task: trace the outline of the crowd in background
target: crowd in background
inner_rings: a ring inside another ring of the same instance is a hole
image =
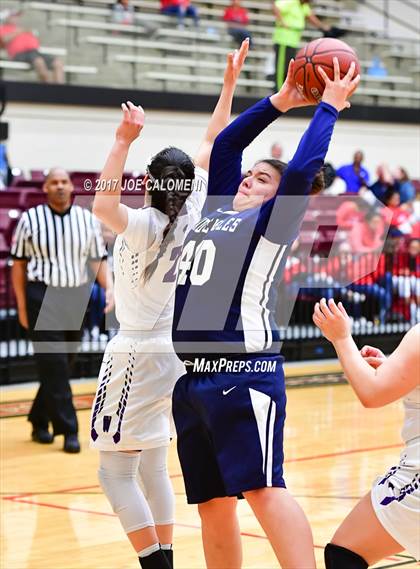
[[[324,23],[313,13],[310,0],[274,0],[272,4],[273,10],[273,36],[274,57],[271,70],[267,75],[271,76],[278,87],[282,84],[289,61],[295,54],[307,23],[320,30],[325,36],[336,37],[344,35],[346,31]],[[50,83],[63,83],[65,78],[63,62],[59,57],[48,54],[42,49],[40,40],[34,31],[26,28],[20,22],[22,10],[0,10],[0,49],[4,49],[11,61],[27,63],[35,70],[40,81]],[[139,24],[139,34],[141,29],[150,38],[158,29],[158,25],[148,21],[147,14],[136,8],[130,0],[116,0],[110,11],[110,21],[119,26],[111,33],[122,33],[121,25],[131,26]],[[238,47],[245,38],[249,36],[251,48],[253,43],[252,34],[249,30],[250,16],[249,10],[241,4],[241,0],[228,1],[221,17],[226,24],[226,30]],[[176,18],[178,29],[183,30],[187,20],[191,19],[197,30],[200,25],[200,11],[192,0],[156,0],[156,12]]]
[[[393,170],[385,164],[378,165],[375,177],[364,164],[364,153],[358,149],[354,154],[352,162],[334,168],[333,164],[325,164],[324,171],[326,188],[322,196],[342,196],[339,207],[331,209],[334,218],[328,220],[328,209],[316,212],[320,217],[339,229],[324,233],[319,229],[312,251],[316,255],[308,258],[305,240],[305,224],[288,260],[285,275],[284,285],[293,299],[299,288],[305,288],[300,297],[300,323],[305,323],[305,305],[307,306],[306,323],[311,323],[311,306],[320,296],[333,297],[344,302],[350,314],[358,321],[364,320],[371,324],[385,324],[391,322],[418,322],[420,318],[420,182],[410,180],[408,173],[401,165]],[[321,271],[317,255],[328,256],[333,240],[338,243],[339,254],[331,257]],[[274,143],[271,148],[271,158],[282,159],[283,151],[280,143]],[[324,200],[321,207],[328,208],[328,202]],[[343,282],[353,283],[348,286],[342,286]],[[313,242],[313,236],[309,236],[309,242]],[[358,271],[364,274],[360,278]]]
[[[346,295],[354,300],[374,298],[374,314],[382,323],[389,312],[407,318],[412,315],[414,298],[418,305],[420,274],[418,264],[420,249],[420,200],[416,199],[416,188],[407,171],[401,166],[392,171],[385,163],[377,167],[376,176],[364,165],[364,153],[358,149],[349,163],[341,165],[326,164],[324,170],[326,186],[325,195],[348,195],[350,199],[357,195],[361,200],[345,199],[336,212],[334,222],[346,231],[342,245],[343,267],[350,267],[346,254],[364,255],[370,251],[383,249],[385,255],[391,253],[394,265],[390,266],[388,261],[381,261],[377,269],[368,276],[358,280],[346,289]],[[276,56],[275,76],[277,84],[281,84],[288,61],[295,53],[307,22],[318,28],[327,36],[337,37],[346,32],[325,24],[314,15],[308,0],[275,0],[273,4],[273,39]],[[64,79],[63,65],[59,58],[42,53],[39,37],[19,24],[20,12],[3,11],[0,15],[0,46],[6,50],[10,60],[28,63],[36,70],[41,81],[62,83]],[[250,13],[239,0],[228,1],[222,16],[227,32],[238,45],[248,36],[252,42],[252,35],[249,31]],[[193,0],[156,0],[156,10],[175,19],[180,30],[185,27],[188,18],[195,27],[200,25],[200,13]],[[140,14],[129,0],[116,0],[109,17],[117,25],[135,25],[140,15],[147,23],[147,14]],[[306,285],[310,291],[315,268],[305,265],[299,258],[300,243],[296,242],[294,255],[290,258],[286,280],[293,281],[292,276],[296,270],[307,275]],[[11,172],[4,146],[0,146],[0,189],[11,185]],[[275,142],[271,149],[272,158],[281,160],[283,153],[281,145]],[[328,292],[341,289],[330,279],[326,284]],[[359,300],[359,306],[354,309],[354,315],[359,317],[364,303]],[[98,328],[99,319],[93,314],[92,327]],[[378,201],[388,207],[387,211],[378,207]],[[98,303],[104,302],[98,295]],[[395,297],[401,300],[394,302]]]

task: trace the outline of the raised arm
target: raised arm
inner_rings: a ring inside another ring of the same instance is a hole
[[[316,304],[313,317],[314,323],[319,327],[326,338],[331,341],[336,351],[345,374],[361,403],[366,407],[380,407],[397,400],[404,396],[420,384],[420,324],[415,325],[405,336],[400,344],[390,357],[375,369],[367,362],[359,351],[351,335],[351,322],[344,308],[341,303],[337,306],[331,298],[327,303],[323,298],[320,303]]]
[[[353,77],[356,65],[352,63],[345,77],[341,80],[338,60],[334,57],[334,81],[330,80],[321,67],[317,67],[326,84],[322,99],[307,130],[304,134],[294,155],[282,177],[277,194],[282,195],[303,195],[309,193],[315,176],[322,166],[328,150],[334,127],[340,111],[351,106],[348,99],[357,87],[360,80],[360,76]],[[274,95],[272,99],[278,96]]]
[[[231,115],[232,103],[237,81],[248,53],[249,47],[249,40],[248,38],[243,41],[240,49],[228,54],[226,66],[224,74],[224,80],[221,93],[209,123],[204,137],[194,158],[194,163],[205,170],[209,170],[210,157],[214,142],[218,134],[228,125]]]
[[[289,66],[288,75],[284,84],[279,92],[260,101],[240,115],[217,136],[213,148],[210,163],[208,195],[234,195],[238,188],[241,178],[242,155],[244,150],[265,128],[289,109],[310,105],[296,89],[293,80],[293,73],[294,63],[292,59]]]
[[[130,102],[121,104],[123,112],[123,119],[116,132],[115,140],[100,177],[99,190],[96,191],[92,210],[96,217],[102,221],[109,228],[116,233],[122,233],[127,226],[128,220],[127,207],[120,203],[121,197],[121,182],[128,153],[131,143],[139,136],[144,124],[144,111],[140,106],[136,106]]]

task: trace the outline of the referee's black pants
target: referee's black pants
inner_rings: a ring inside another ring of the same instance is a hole
[[[26,289],[28,319],[29,323],[29,335],[34,347],[34,356],[37,368],[40,385],[29,414],[28,419],[35,427],[47,428],[50,421],[52,423],[54,435],[65,434],[76,434],[78,430],[78,422],[72,399],[72,394],[69,381],[71,372],[71,366],[75,359],[78,345],[81,337],[83,317],[88,302],[90,291],[90,286],[85,286],[70,288],[47,287],[43,282],[29,282]]]

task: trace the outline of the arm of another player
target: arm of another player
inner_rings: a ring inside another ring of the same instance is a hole
[[[233,53],[227,54],[227,62],[224,74],[224,78],[223,87],[216,106],[209,123],[203,140],[194,158],[194,163],[205,170],[209,170],[210,157],[214,142],[218,134],[228,125],[231,115],[232,103],[237,81],[247,56],[249,48],[249,39],[245,39],[242,43],[241,48]]]
[[[138,138],[144,125],[145,114],[141,106],[135,106],[132,102],[128,102],[121,105],[123,112],[123,119],[116,132],[115,140],[100,177],[99,190],[96,191],[92,210],[96,217],[116,233],[121,233],[126,229],[128,221],[127,207],[120,203],[122,177],[130,146],[135,139]]]
[[[237,191],[241,178],[242,153],[247,146],[264,130],[275,120],[290,108],[301,106],[307,106],[311,104],[302,97],[293,86],[295,93],[292,97],[291,90],[284,91],[283,88],[277,95],[263,99],[242,113],[218,135],[215,141],[211,155],[210,162],[208,195],[226,195],[233,196]],[[294,67],[290,67],[290,75]]]
[[[404,396],[420,384],[420,325],[414,326],[405,336],[400,344],[390,357],[375,369],[367,362],[359,351],[351,335],[351,322],[344,308],[341,303],[337,306],[332,298],[328,302],[323,298],[320,303],[316,303],[313,317],[314,323],[318,326],[326,338],[332,342],[336,351],[345,374],[362,404],[366,407],[380,407],[397,400]]]
[[[360,81],[359,75],[353,78],[356,64],[352,63],[345,77],[341,80],[338,59],[334,57],[334,80],[330,80],[321,67],[317,68],[326,84],[322,100],[315,113],[308,128],[304,134],[294,155],[282,177],[277,194],[286,195],[304,195],[309,193],[315,176],[322,166],[329,147],[334,127],[340,111],[351,106],[347,99],[352,95]],[[272,96],[273,103],[284,112],[288,109],[303,105],[297,100],[297,91],[293,79],[293,62],[291,62],[286,82],[279,93]]]
[[[105,304],[104,313],[109,313],[114,307],[114,290],[112,273],[106,258],[101,260],[91,260],[90,265],[91,269],[96,276],[96,279],[99,285],[104,289],[105,293]]]

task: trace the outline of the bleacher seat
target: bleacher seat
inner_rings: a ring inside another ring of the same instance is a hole
[[[45,193],[36,190],[34,191],[28,191],[22,194],[23,198],[22,204],[22,208],[26,210],[32,207],[34,207],[42,203],[46,203],[47,197]]]

